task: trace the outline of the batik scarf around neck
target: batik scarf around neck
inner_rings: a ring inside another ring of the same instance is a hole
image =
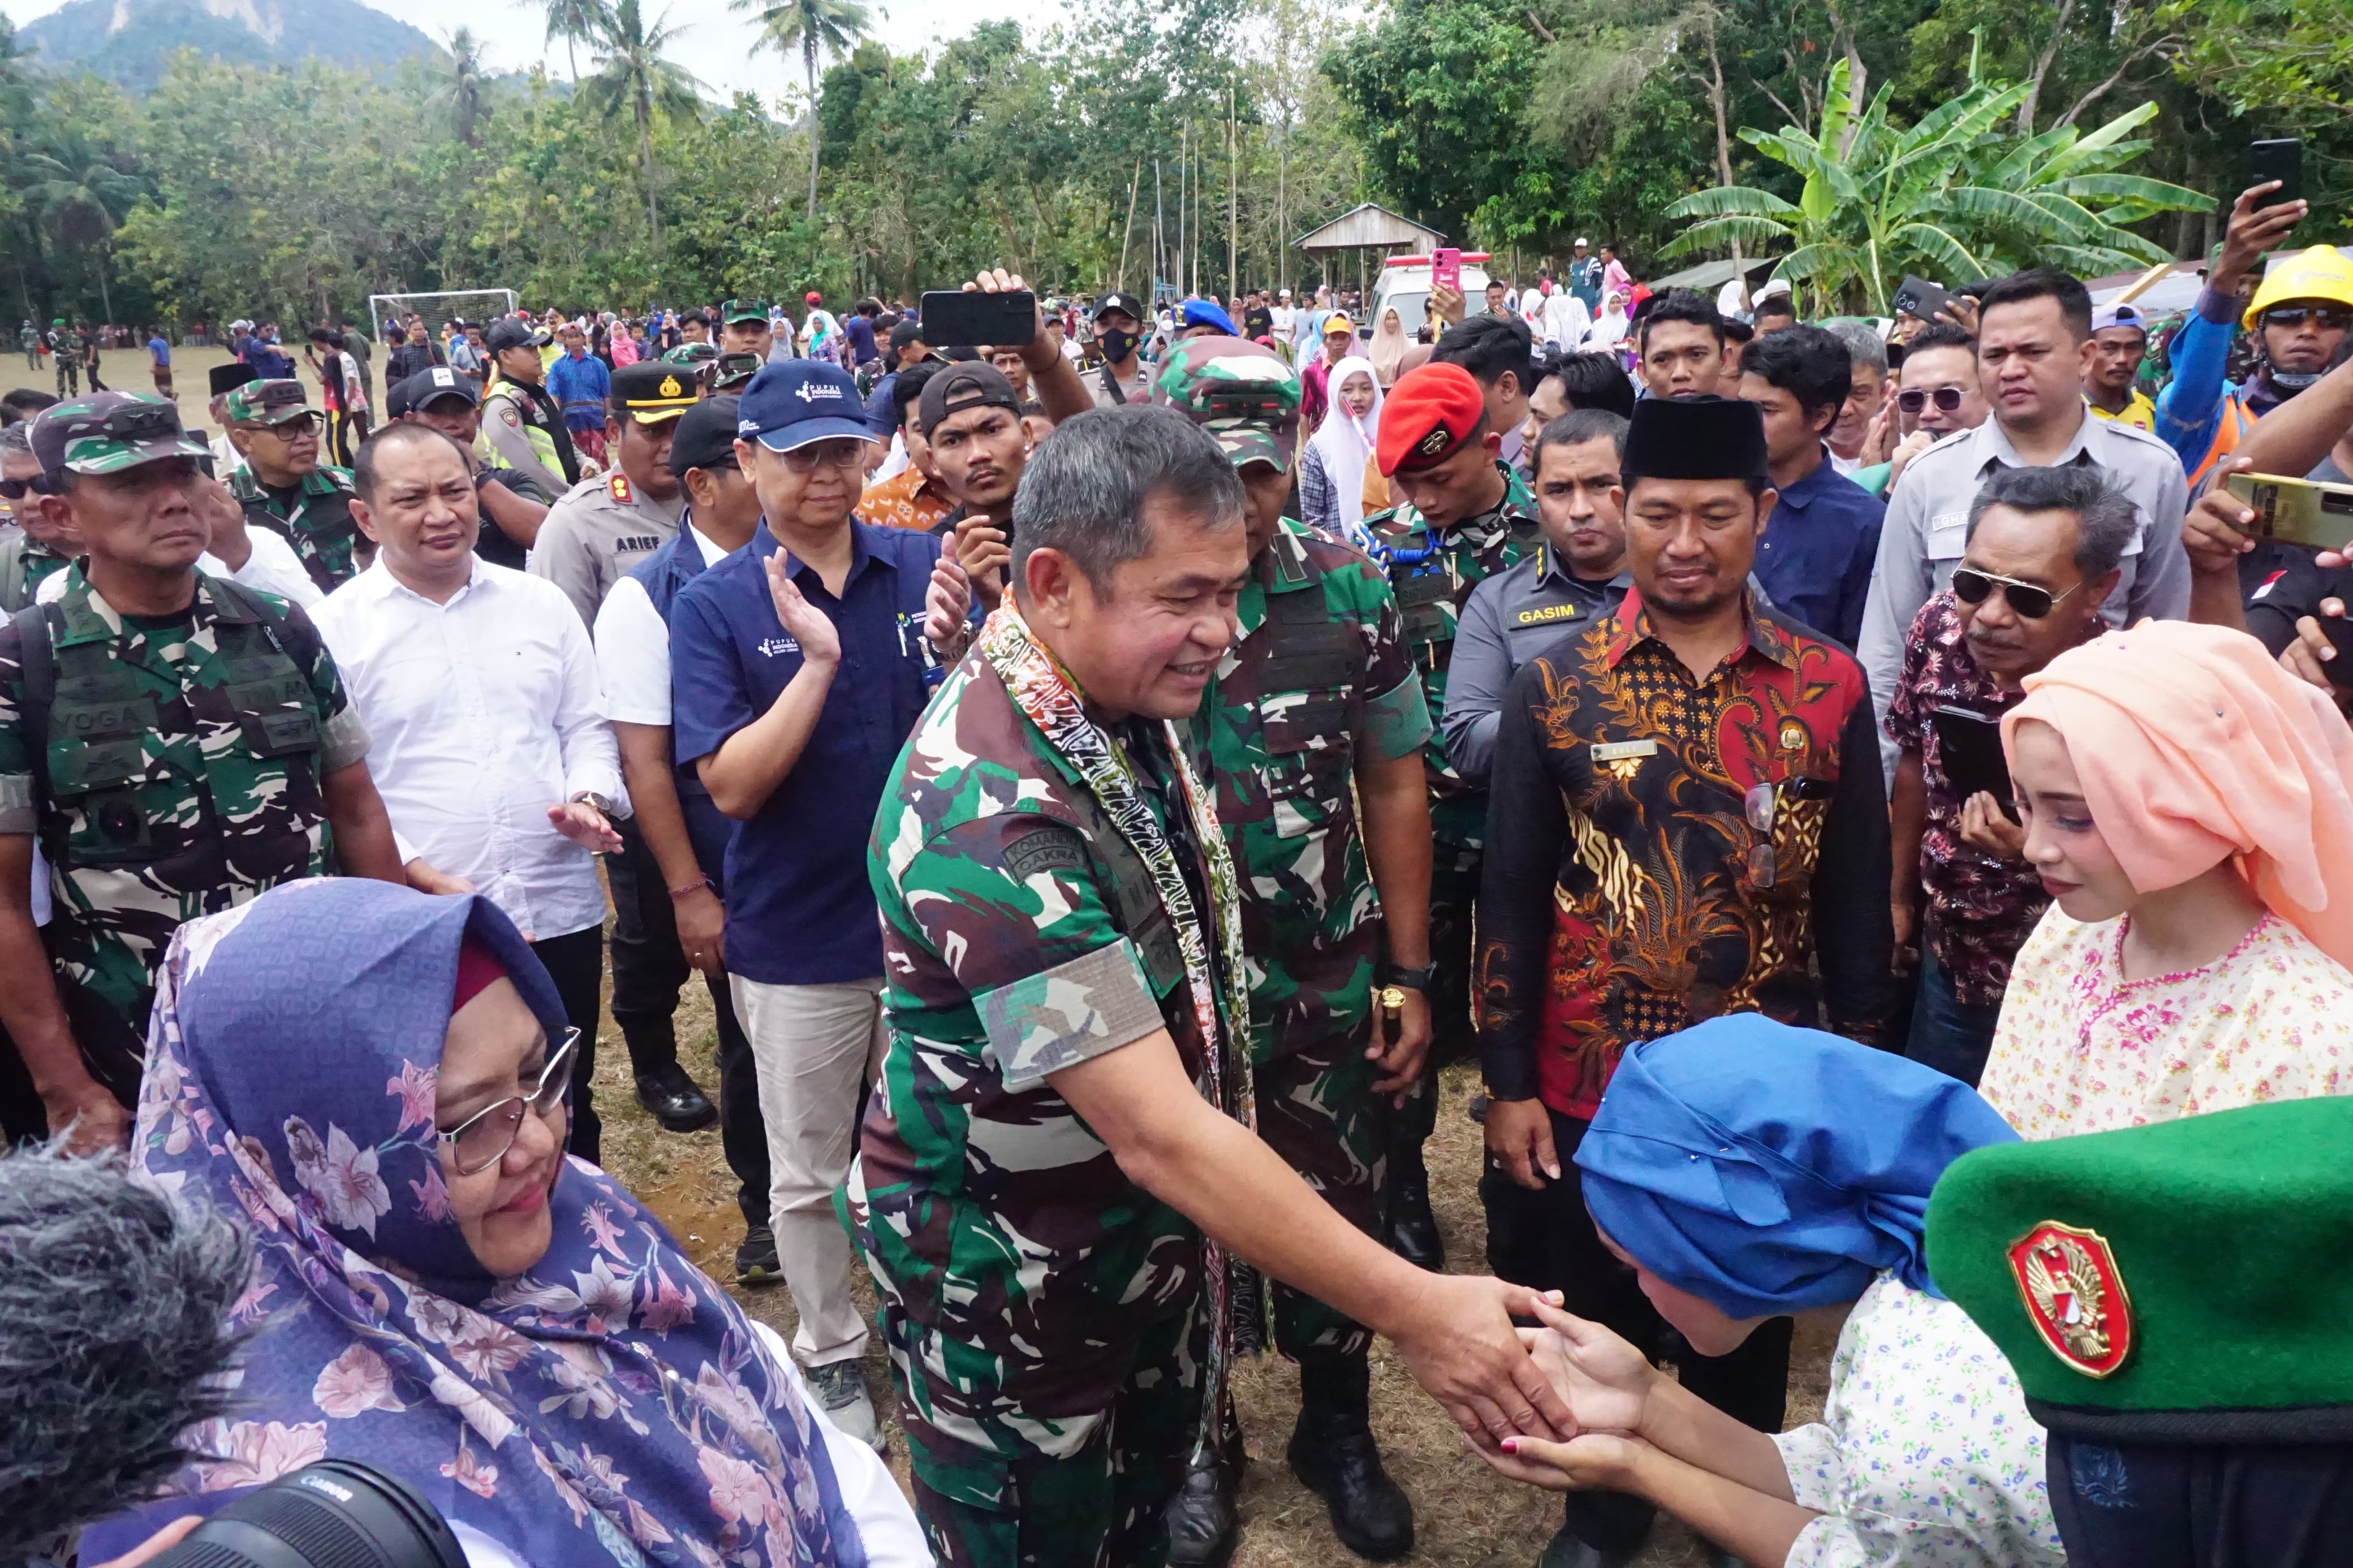
[[[178,931],[161,973],[132,1150],[147,1182],[246,1216],[255,1237],[256,1270],[232,1317],[252,1338],[232,1373],[237,1413],[192,1432],[178,1490],[191,1494],[264,1483],[323,1456],[360,1458],[400,1476],[438,1508],[543,1568],[649,1563],[710,1568],[861,1568],[867,1558],[808,1407],[733,1302],[690,1262],[660,1224],[604,1172],[567,1158],[549,1195],[553,1245],[525,1274],[497,1279],[481,1268],[450,1214],[436,1137],[435,1096],[461,938],[470,935],[499,960],[554,1042],[565,1026],[551,981],[504,914],[478,896],[433,898],[373,880],[299,880]]]
[[[1077,773],[1147,871],[1177,936],[1191,1005],[1204,1042],[1203,1095],[1212,1105],[1255,1131],[1253,1082],[1246,1045],[1249,997],[1243,961],[1237,876],[1208,794],[1196,776],[1172,723],[1162,723],[1166,749],[1178,776],[1178,805],[1188,813],[1212,911],[1214,930],[1201,918],[1169,837],[1154,816],[1124,749],[1086,713],[1083,696],[1050,652],[1035,638],[1009,600],[990,616],[979,636],[977,651],[1000,678],[1014,703],[1060,760]],[[1225,1249],[1205,1238],[1205,1268],[1212,1335],[1197,1450],[1208,1450],[1221,1435],[1224,1379],[1232,1355],[1237,1313]]]

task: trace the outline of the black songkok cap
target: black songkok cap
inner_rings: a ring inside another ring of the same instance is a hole
[[[1636,479],[1769,480],[1767,449],[1760,413],[1753,404],[1713,395],[1681,399],[1644,398],[1635,405],[1620,468],[1629,489]]]

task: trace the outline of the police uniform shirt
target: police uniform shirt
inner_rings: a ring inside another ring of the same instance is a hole
[[[1450,760],[1467,781],[1484,783],[1492,766],[1499,713],[1513,674],[1550,641],[1615,610],[1633,580],[1624,570],[1604,583],[1577,577],[1548,541],[1517,563],[1476,586],[1460,614],[1440,725]]]
[[[1109,407],[1133,404],[1139,405],[1150,402],[1150,374],[1139,355],[1136,361],[1136,374],[1129,380],[1118,383],[1118,396],[1110,390],[1112,378],[1107,365],[1100,365],[1084,373],[1084,380],[1092,396],[1095,407]]]
[[[579,481],[550,509],[532,552],[529,573],[556,584],[572,602],[585,627],[592,627],[605,596],[635,563],[673,538],[684,502],[683,491],[665,501],[644,497],[617,468],[613,473]]]

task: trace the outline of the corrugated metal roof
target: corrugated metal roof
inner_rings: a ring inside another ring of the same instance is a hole
[[[1445,236],[1411,221],[1376,204],[1366,203],[1324,225],[1295,241],[1299,248],[1311,251],[1357,248],[1412,247],[1426,250],[1444,243]]]

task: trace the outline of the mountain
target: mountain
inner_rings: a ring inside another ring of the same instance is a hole
[[[19,29],[19,41],[43,67],[61,72],[86,69],[111,79],[132,92],[143,92],[159,82],[173,54],[184,47],[236,63],[288,66],[313,57],[343,64],[388,68],[402,56],[436,49],[436,43],[422,30],[356,0],[75,0]]]

